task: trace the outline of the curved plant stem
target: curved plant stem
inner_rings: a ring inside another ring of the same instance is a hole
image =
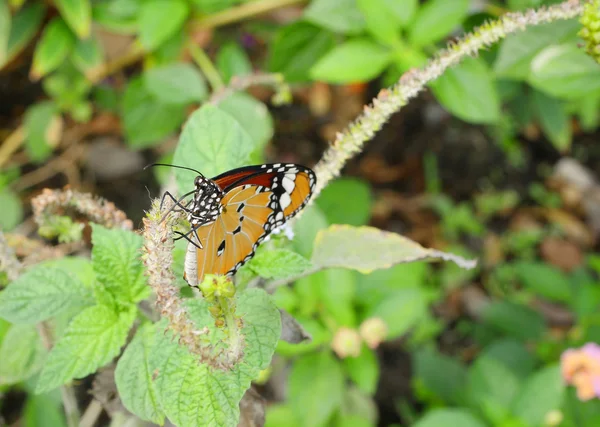
[[[197,20],[192,23],[192,30],[208,29],[233,23],[282,7],[306,2],[308,0],[259,0],[245,3],[237,7],[231,8],[218,13],[213,14]]]
[[[23,126],[20,126],[12,132],[2,143],[0,146],[0,167],[8,161],[11,156],[20,146],[23,142],[25,138],[25,132]]]
[[[382,90],[369,106],[365,107],[363,113],[341,133],[337,135],[335,140],[315,167],[317,182],[314,195],[311,200],[312,202],[329,181],[339,175],[342,168],[348,160],[363,149],[363,145],[375,135],[392,114],[396,113],[411,99],[424,90],[427,84],[441,76],[449,68],[458,64],[465,58],[476,54],[482,49],[496,43],[511,34],[524,30],[528,27],[576,17],[582,14],[583,7],[578,0],[569,0],[552,6],[518,13],[507,13],[497,20],[484,24],[443,50],[423,68],[411,70],[404,74],[395,86]]]
[[[192,43],[188,43],[188,48],[192,57],[208,81],[211,86],[213,91],[221,91],[225,86],[219,73],[210,59],[203,49]]]

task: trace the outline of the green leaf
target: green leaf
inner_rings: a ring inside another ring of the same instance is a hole
[[[360,355],[357,357],[348,357],[343,360],[344,366],[349,376],[361,391],[369,395],[374,395],[376,390],[380,374],[379,363],[376,355],[373,350],[363,345]]]
[[[424,248],[417,243],[398,234],[384,231],[371,227],[354,227],[342,225],[333,225],[328,228],[319,232],[316,237],[312,257],[312,261],[314,265],[325,267],[341,267],[353,269],[363,273],[368,273],[374,270],[391,267],[396,264],[429,259],[439,259],[450,260],[464,268],[472,268],[474,263],[457,256],[430,249]]]
[[[22,427],[28,427],[48,426],[57,427],[66,427],[65,412],[59,400],[50,393],[39,395],[29,394],[23,410],[23,420]]]
[[[410,28],[409,35],[409,40],[412,45],[421,46],[427,45],[438,41],[446,36],[461,23],[467,16],[469,5],[469,0],[456,0],[449,2],[446,0],[430,0],[419,8]]]
[[[558,366],[548,366],[528,377],[520,392],[515,398],[513,402],[513,413],[529,425],[535,426],[543,424],[547,414],[551,411],[560,409],[564,398],[565,386]]]
[[[73,319],[62,336],[58,340],[50,352],[40,375],[36,390],[36,394],[51,390],[75,378],[81,378],[87,376],[108,363],[119,354],[121,348],[125,343],[129,331],[135,319],[136,311],[135,307],[120,313],[115,312],[112,308],[101,305],[96,305],[85,309]]]
[[[372,34],[375,39],[389,46],[394,46],[400,44],[400,33],[401,23],[391,8],[392,4],[387,0],[357,0],[357,4],[365,19],[367,31]]]
[[[417,380],[430,392],[434,394],[445,402],[451,404],[461,404],[465,401],[466,387],[467,369],[457,360],[431,349],[424,349],[415,353],[413,357],[415,366],[415,375]]]
[[[116,300],[126,304],[134,304],[146,298],[150,293],[150,289],[146,284],[143,265],[140,259],[142,243],[142,237],[131,231],[118,229],[108,229],[96,224],[92,224],[92,261],[97,280],[101,286],[108,290]]]
[[[0,64],[4,64],[8,57],[8,52],[9,42],[11,31],[11,22],[12,18],[10,9],[8,3],[4,0],[0,1]]]
[[[55,4],[65,21],[80,39],[84,39],[89,37],[91,29],[91,7],[90,0],[55,0]]]
[[[356,275],[353,271],[342,269],[328,269],[311,276],[312,280],[318,282],[312,285],[317,289],[316,295],[318,299],[316,302],[324,308],[331,326],[339,327],[343,326],[352,327],[357,327],[356,312],[354,306],[354,302],[356,287]],[[306,298],[301,298],[304,306],[307,300]],[[300,283],[296,283],[297,290]]]
[[[525,378],[532,372],[536,363],[535,357],[528,351],[524,344],[512,339],[499,339],[487,346],[482,352],[480,357],[486,357],[496,360],[501,363],[510,370],[519,378]]]
[[[568,277],[558,269],[547,264],[539,262],[531,262],[523,261],[515,264],[514,267],[517,276],[525,287],[551,300],[562,302],[567,302],[571,300],[572,296],[570,283]]]
[[[425,284],[426,276],[428,270],[427,263],[423,262],[413,262],[411,263],[398,264],[388,269],[378,270],[372,272],[366,275],[359,275],[359,279],[357,283],[357,303],[363,307],[371,307],[395,292],[398,289],[413,287],[420,287]]]
[[[296,360],[293,365],[289,377],[289,400],[299,424],[305,426],[317,426],[324,425],[331,415],[340,407],[344,392],[345,383],[342,369],[338,361],[327,351],[322,351],[306,355]]]
[[[7,63],[18,55],[28,44],[34,37],[41,26],[42,20],[45,14],[45,6],[39,3],[35,3],[25,7],[20,10],[12,17],[6,55],[3,61],[0,57],[0,67]]]
[[[224,111],[232,116],[250,136],[254,142],[254,150],[262,150],[273,136],[274,130],[273,120],[266,105],[244,92],[238,92],[231,95],[219,102],[218,108]]]
[[[169,105],[160,102],[146,90],[142,78],[135,78],[129,81],[122,100],[122,110],[124,129],[128,144],[134,148],[144,148],[152,145],[176,131],[185,119],[185,105]]]
[[[76,38],[61,18],[55,16],[47,25],[37,45],[34,53],[32,67],[30,73],[33,79],[38,79],[53,71],[61,65],[71,52],[75,44]]]
[[[473,365],[469,368],[467,383],[469,399],[473,407],[483,408],[485,413],[502,418],[508,416],[507,409],[518,392],[520,385],[518,377],[502,364],[494,359],[485,357],[479,357]]]
[[[150,353],[156,341],[157,329],[154,325],[148,323],[138,330],[133,341],[129,344],[118,362],[115,372],[115,380],[121,400],[127,409],[144,420],[150,421],[162,426],[165,416],[158,398],[158,394],[150,365]]]
[[[461,119],[475,124],[486,123],[496,123],[500,117],[500,103],[493,75],[483,60],[474,58],[466,58],[461,64],[454,68],[449,69],[439,78],[431,83],[431,87],[440,104],[454,115]]]
[[[33,325],[12,325],[6,334],[0,346],[0,375],[0,385],[7,384],[15,384],[23,381],[29,378],[35,374],[41,369],[46,355],[46,351],[41,341],[37,328]]]
[[[395,18],[403,28],[409,25],[413,20],[419,6],[419,0],[383,0],[387,7],[387,11],[395,16]]]
[[[236,303],[236,314],[243,319],[242,333],[245,338],[244,360],[229,371],[214,369],[198,362],[198,357],[189,353],[185,347],[180,346],[170,333],[164,334],[164,324],[156,326],[156,343],[150,353],[151,371],[157,373],[155,381],[161,404],[167,417],[176,425],[195,427],[206,426],[236,425],[239,417],[239,402],[252,380],[257,378],[260,371],[268,367],[276,344],[281,332],[281,320],[279,312],[266,293],[258,288],[238,293]],[[189,304],[190,313],[198,328],[208,327],[212,332],[212,342],[221,343],[226,340],[223,330],[214,328],[214,320],[209,313],[206,300],[192,300]]]
[[[389,64],[392,58],[389,50],[370,40],[365,38],[357,38],[348,40],[337,46],[318,61],[310,70],[310,75],[312,79],[325,81],[331,83],[339,83],[366,82],[378,76]]]
[[[325,187],[317,200],[317,204],[326,216],[329,223],[334,224],[348,224],[354,226],[361,226],[367,223],[371,213],[372,203],[371,191],[369,185],[365,181],[353,178],[338,178]],[[348,197],[351,193],[352,197]]]
[[[247,160],[254,147],[253,140],[237,121],[230,115],[222,110],[209,104],[205,104],[190,116],[182,131],[179,143],[176,149],[173,160],[174,164],[193,168],[198,170],[208,177],[212,177],[231,169],[242,166]],[[180,192],[183,194],[188,191],[193,182],[194,174],[177,168],[175,174]]]
[[[268,69],[272,72],[279,72],[283,74],[286,81],[291,83],[306,82],[310,80],[309,73],[312,66],[329,51],[335,46],[335,39],[333,34],[309,23],[300,21],[281,28],[275,36],[271,45],[268,60]]]
[[[24,117],[25,143],[27,151],[31,159],[36,162],[40,162],[48,158],[59,141],[62,136],[62,119],[53,101],[44,101],[29,107]]]
[[[377,406],[372,395],[362,392],[358,387],[348,386],[345,391],[341,408],[334,418],[336,423],[332,425],[339,427],[353,426],[357,427],[361,426],[370,427],[377,425],[379,416]]]
[[[37,266],[30,269],[23,274],[0,293],[0,316],[14,323],[25,323],[34,324],[75,308],[87,306],[93,302],[91,291],[81,282],[64,271],[54,268]]]
[[[302,255],[308,258],[310,257],[313,251],[314,243],[316,237],[319,232],[326,229],[328,225],[327,219],[320,209],[315,203],[305,208],[301,217],[295,221],[294,228],[295,235],[292,241],[295,250]]]
[[[588,55],[574,43],[564,43],[566,44],[549,46],[538,53],[532,61],[528,78],[528,82],[537,89],[551,96],[567,99],[579,98],[596,94],[600,91],[600,68],[595,60]]]
[[[539,313],[527,307],[506,301],[500,301],[492,304],[484,310],[483,316],[485,323],[497,330],[524,341],[531,339],[539,339],[545,331],[545,325],[544,320]]]
[[[360,9],[357,6],[356,0],[313,0],[304,11],[303,17],[308,21],[319,26],[332,31],[344,34],[359,34],[365,27],[365,21]]]
[[[420,321],[427,313],[427,299],[425,294],[420,288],[407,288],[399,290],[392,294],[375,306],[370,310],[367,317],[378,317],[382,319],[388,327],[388,338],[392,339],[400,336],[406,333]]]
[[[232,77],[237,76],[244,76],[252,73],[252,64],[245,51],[239,44],[232,42],[228,42],[220,48],[217,54],[215,62],[218,69],[225,83],[229,83]]]
[[[293,411],[290,404],[273,403],[267,406],[267,410],[265,423],[264,427],[301,427],[295,420]]]
[[[10,231],[16,227],[23,219],[23,209],[20,198],[13,192],[5,188],[4,190],[0,190],[0,206],[2,206],[2,210],[0,212],[0,229],[6,231]]]
[[[158,100],[166,104],[184,104],[201,101],[205,99],[207,95],[207,89],[206,84],[199,70],[190,64],[186,63],[174,63],[156,67],[147,70],[144,74],[144,83],[147,91],[153,95]]]
[[[142,4],[138,20],[140,42],[145,49],[150,51],[153,50],[179,31],[181,31],[190,9],[184,0],[148,0]]]
[[[104,2],[93,2],[92,11],[94,22],[114,33],[121,34],[135,34],[138,30],[138,17],[140,14],[141,2],[137,0],[113,0]]]
[[[90,289],[93,289],[93,283],[95,280],[95,275],[92,264],[89,258],[76,256],[67,256],[65,257],[49,260],[42,262],[38,265],[48,268],[60,269],[73,277],[77,280],[82,282],[84,286]]]
[[[71,58],[75,66],[81,71],[85,73],[87,71],[93,71],[103,64],[104,58],[102,47],[100,40],[95,37],[90,37],[83,40],[79,40],[76,45]]]
[[[427,412],[427,414],[412,426],[417,427],[439,427],[444,426],[477,427],[486,427],[486,424],[469,411],[464,409],[435,409]]]
[[[259,251],[251,261],[249,266],[255,273],[264,278],[284,278],[298,275],[311,267],[311,263],[301,255],[295,252],[285,249],[276,249],[272,250],[267,250]]]
[[[525,31],[509,36],[501,44],[494,66],[494,70],[497,76],[502,77],[523,80],[528,77],[531,63],[532,60],[537,53],[548,46],[573,38],[581,25],[574,19],[571,20],[559,21],[552,23],[527,27]]]
[[[23,427],[36,427],[40,426],[65,427],[67,426],[65,419],[64,410],[57,400],[51,394],[35,395],[29,394],[27,398],[23,412]]]

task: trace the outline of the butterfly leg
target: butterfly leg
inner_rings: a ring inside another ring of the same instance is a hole
[[[186,239],[187,241],[195,246],[199,249],[203,249],[203,247],[196,233],[197,242],[195,242],[187,236],[191,233],[187,233],[185,234],[174,230],[174,234],[176,234],[180,236],[174,239],[175,240],[179,240],[182,238]]]
[[[188,196],[193,193],[193,191],[186,194],[177,200],[170,192],[166,191],[161,200],[160,206],[161,212],[163,207],[165,199],[168,197],[176,204],[164,214],[160,221],[160,222],[164,221],[168,214],[172,212],[180,212],[185,211],[183,212],[192,213],[188,206],[194,201],[192,199],[184,205],[180,203]],[[176,207],[182,208],[176,211]]]
[[[185,197],[186,197],[190,194],[189,193],[185,195],[181,198],[179,200],[174,197],[169,191],[165,191],[160,203],[160,210],[162,210],[165,200],[168,196],[175,204],[174,209],[175,207],[179,207],[182,209],[178,211],[184,211],[188,212],[190,211],[188,207],[190,205],[191,201],[186,204],[187,205],[182,205],[181,203]]]

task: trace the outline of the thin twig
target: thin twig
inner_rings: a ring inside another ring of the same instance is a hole
[[[286,6],[304,3],[308,0],[258,0],[245,3],[237,7],[230,8],[221,12],[206,16],[195,21],[190,25],[193,31],[209,29],[238,22],[249,18],[258,15]]]
[[[23,266],[16,257],[16,256],[13,250],[9,245],[3,232],[0,229],[0,272],[5,272],[7,276],[9,281],[13,281],[17,279],[21,272],[23,268]]]
[[[224,88],[224,83],[218,71],[204,50],[193,43],[189,43],[188,46],[189,51],[192,57],[208,81],[213,91],[218,91]]]
[[[221,12],[206,16],[195,20],[190,23],[190,28],[192,32],[197,31],[211,29],[225,25],[231,24],[283,7],[306,2],[308,0],[258,0],[227,9]],[[147,53],[140,45],[134,44],[124,55],[87,74],[92,84],[96,83],[120,70],[141,60]]]
[[[252,86],[262,85],[275,87],[276,92],[279,92],[289,90],[289,88],[285,82],[282,73],[265,73],[260,72],[242,76],[233,76],[227,87],[224,87],[219,90],[213,92],[208,102],[215,105],[221,102],[235,92],[242,91]]]
[[[101,403],[97,400],[93,399],[88,406],[84,412],[79,423],[79,427],[93,427],[99,417],[102,413],[104,409]]]
[[[80,416],[76,398],[72,387],[68,385],[62,385],[60,389],[68,427],[78,427],[79,423],[79,418]],[[37,325],[38,332],[45,348],[49,351],[53,345],[53,341],[51,333],[47,323],[46,322],[42,322]]]
[[[13,153],[20,147],[23,142],[25,138],[25,131],[23,126],[20,126],[12,132],[4,141],[0,146],[0,167],[6,163],[10,158]]]
[[[50,160],[42,166],[30,172],[23,175],[10,186],[16,191],[21,191],[40,183],[46,180],[50,177],[60,173],[68,175],[69,168],[72,168],[74,163],[80,158],[83,152],[83,147],[76,145],[70,145],[61,155]]]

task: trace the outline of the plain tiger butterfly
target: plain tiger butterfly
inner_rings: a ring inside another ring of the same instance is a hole
[[[203,279],[206,274],[233,275],[242,265],[252,258],[258,246],[272,232],[298,213],[309,201],[316,183],[316,175],[311,169],[297,164],[284,164],[278,163],[249,166],[231,170],[211,179],[205,178],[200,172],[185,167],[181,168],[195,171],[198,175],[194,181],[194,189],[177,201],[168,191],[165,195],[171,197],[179,208],[186,212],[191,229],[187,234],[177,233],[189,241],[185,259],[184,278],[190,286],[197,286]],[[182,202],[189,195],[194,195],[188,202]]]

